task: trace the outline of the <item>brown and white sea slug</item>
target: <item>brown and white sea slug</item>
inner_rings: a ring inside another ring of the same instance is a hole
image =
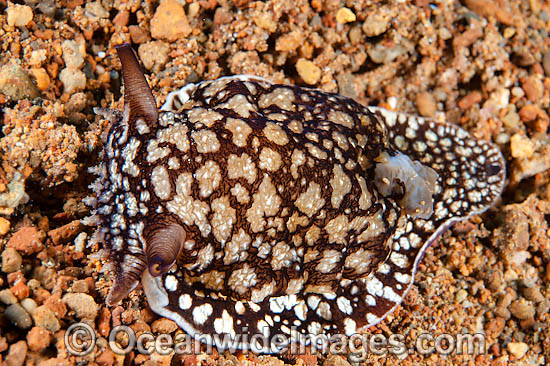
[[[184,331],[210,344],[223,335],[233,340],[232,347],[272,352],[271,344],[251,343],[252,335],[294,337],[319,334],[353,334],[382,320],[398,306],[413,283],[415,271],[426,249],[453,223],[485,211],[501,194],[505,179],[505,163],[499,149],[490,142],[477,140],[457,126],[359,104],[353,100],[339,95],[290,85],[278,85],[254,76],[234,76],[187,86],[170,94],[160,112],[130,45],[116,48],[122,64],[125,104],[124,113],[99,111],[110,118],[112,123],[100,166],[93,170],[100,176],[93,185],[96,196],[89,200],[95,211],[90,220],[99,226],[95,237],[105,245],[115,278],[106,303],[115,305],[141,282],[151,310],[176,322]]]

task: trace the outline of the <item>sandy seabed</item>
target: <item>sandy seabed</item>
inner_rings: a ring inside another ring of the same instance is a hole
[[[368,353],[364,361],[370,364],[485,365],[543,365],[550,362],[550,150],[548,133],[550,94],[550,2],[539,0],[402,1],[398,2],[314,0],[252,2],[247,0],[158,1],[21,1],[10,3],[0,0],[0,103],[2,107],[0,143],[0,245],[2,264],[0,275],[0,359],[6,365],[220,365],[240,363],[350,366],[359,362],[350,354],[263,356],[221,353],[180,356],[113,353],[105,339],[113,327],[126,324],[136,332],[180,334],[176,324],[151,312],[140,288],[117,307],[109,308],[103,303],[111,281],[100,272],[101,262],[92,255],[98,248],[84,245],[94,230],[79,223],[90,212],[82,202],[94,177],[86,169],[97,162],[107,124],[92,112],[94,107],[122,108],[120,65],[113,46],[131,41],[147,72],[147,76],[159,103],[173,90],[191,82],[238,74],[253,74],[279,82],[313,87],[349,96],[360,102],[456,123],[474,135],[494,142],[502,149],[508,164],[508,181],[502,198],[490,211],[453,227],[428,251],[419,269],[414,287],[398,310],[365,335],[402,335],[409,349],[422,334],[483,334],[486,349],[473,355],[409,352],[400,355]],[[86,321],[98,334],[98,343],[91,353],[82,357],[68,355],[63,336],[71,323]]]

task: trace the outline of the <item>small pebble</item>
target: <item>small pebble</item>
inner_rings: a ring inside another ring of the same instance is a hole
[[[88,101],[88,98],[85,93],[81,92],[71,95],[71,96],[69,100],[64,106],[64,110],[65,114],[69,115],[75,113],[81,112],[86,106]],[[65,213],[66,212],[68,211],[64,209]]]
[[[51,295],[51,293],[47,290],[41,287],[40,287],[33,291],[33,298],[36,302],[41,304],[45,302]]]
[[[177,0],[163,0],[157,8],[153,17],[150,23],[151,34],[154,39],[164,39],[168,41],[176,41],[184,38],[190,34],[192,30],[190,26],[183,7]]]
[[[503,280],[502,279],[502,272],[494,272],[489,278],[488,287],[490,290],[496,293],[500,293],[505,288],[505,284]]]
[[[114,364],[115,362],[115,357],[112,351],[108,348],[105,348],[101,353],[95,360],[96,363],[101,366],[110,366]]]
[[[543,301],[538,304],[537,309],[537,313],[542,314],[546,314],[549,312],[550,308],[550,300],[549,300],[545,298]]]
[[[497,315],[499,317],[505,319],[503,320],[508,320],[511,316],[511,314],[509,310],[506,308],[501,306],[495,308],[495,315]]]
[[[31,69],[30,70],[31,74],[33,75],[36,81],[37,88],[43,91],[48,89],[51,83],[50,77],[49,76],[47,72],[42,68],[33,68]]]
[[[312,85],[316,84],[320,80],[321,74],[321,69],[311,61],[302,58],[297,61],[296,66],[297,71],[300,76],[306,84]]]
[[[265,30],[271,33],[275,32],[277,28],[277,23],[273,21],[272,16],[272,14],[265,12],[263,12],[253,17],[256,25]]]
[[[4,290],[0,290],[0,302],[5,303],[3,304],[9,305],[17,303],[17,299],[10,289],[2,289]]]
[[[503,124],[508,128],[511,129],[517,128],[519,123],[520,117],[515,111],[511,111],[505,115],[502,119]]]
[[[21,300],[30,296],[30,290],[25,281],[17,281],[10,289],[16,297],[20,300]]]
[[[26,98],[36,98],[39,94],[38,90],[29,76],[27,70],[23,68],[16,62],[12,60],[0,68],[0,92],[13,99],[14,100],[20,100]]]
[[[62,56],[64,61],[67,68],[79,69],[84,63],[84,58],[85,54],[81,49],[80,44],[73,40],[64,40],[61,46],[62,50]]]
[[[162,319],[155,320],[151,325],[151,327],[152,331],[158,334],[168,334],[173,332],[178,329],[178,327],[176,323],[171,320],[164,318],[160,318]]]
[[[482,94],[478,91],[472,91],[464,97],[458,102],[458,105],[460,109],[464,110],[468,109],[475,104],[481,102],[482,98]]]
[[[74,198],[70,198],[63,204],[63,209],[64,213],[70,214],[72,216],[80,216],[88,214],[88,209],[86,205],[81,201]],[[80,111],[86,107],[88,101],[85,93],[78,93],[77,95],[81,96],[78,103],[80,106],[76,111]],[[73,225],[77,224],[77,221],[72,221]],[[71,99],[75,97],[72,95]]]
[[[540,111],[540,108],[534,105],[525,105],[520,109],[519,114],[520,119],[525,122],[530,122],[536,119]]]
[[[54,314],[57,318],[64,318],[67,312],[67,307],[63,301],[61,299],[59,294],[53,294],[55,295],[51,295],[45,302],[44,305],[48,307]]]
[[[447,28],[443,27],[440,27],[438,31],[439,38],[440,38],[443,40],[447,40],[452,38],[453,36],[451,32]]]
[[[135,320],[139,318],[139,312],[135,309],[126,309],[121,315],[121,320],[123,324],[130,324],[134,322]]]
[[[529,0],[529,4],[532,12],[534,13],[532,14],[538,15],[541,9],[541,1],[539,0]]]
[[[514,293],[516,292],[507,292],[499,298],[497,305],[498,306],[507,307],[517,298],[517,294]]]
[[[111,317],[111,313],[108,308],[104,307],[102,307],[100,311],[98,323],[98,329],[100,334],[104,337],[108,337],[109,333],[111,329],[110,323]]]
[[[26,299],[21,300],[20,305],[30,314],[32,314],[37,307],[37,305],[35,301],[33,299],[29,298],[24,298]]]
[[[138,51],[139,57],[143,65],[146,69],[151,70],[155,72],[159,72],[164,65],[168,60],[168,55],[170,51],[170,46],[166,42],[160,41],[152,41],[139,45]]]
[[[367,37],[374,37],[386,32],[390,25],[390,18],[389,14],[384,14],[380,12],[376,12],[369,14],[363,23],[362,29]]]
[[[297,31],[295,31],[279,36],[276,41],[275,47],[276,51],[285,52],[290,52],[295,50],[303,44],[303,36],[301,32]],[[300,62],[300,60],[297,61]]]
[[[63,84],[65,93],[70,94],[75,93],[73,92],[84,90],[86,83],[86,78],[85,74],[81,71],[77,69],[71,68],[64,68],[59,75],[59,79]]]
[[[35,291],[41,287],[40,283],[41,282],[33,278],[27,282],[27,284],[32,291]]]
[[[511,94],[516,97],[520,98],[524,96],[525,94],[522,88],[517,86],[516,86],[511,89]]]
[[[0,217],[0,237],[4,236],[5,235],[9,232],[10,226],[10,221],[2,217]]]
[[[98,312],[98,306],[95,302],[92,296],[86,294],[80,293],[70,293],[63,296],[63,300],[68,307],[76,313],[77,318],[82,319],[94,320],[97,316]]]
[[[456,294],[455,296],[456,302],[461,303],[468,297],[468,294],[466,290],[462,289],[460,289]]]
[[[328,366],[328,365],[333,366],[351,366],[351,365],[342,355],[334,354],[329,354],[326,358],[324,364]]]
[[[42,13],[51,18],[55,17],[56,5],[54,1],[55,0],[42,0],[44,1],[39,1],[38,8]]]
[[[142,308],[139,317],[148,323],[152,323],[156,318],[157,320],[158,316],[148,308]]]
[[[512,314],[517,318],[521,320],[533,318],[535,314],[535,309],[533,305],[529,302],[522,298],[515,301],[510,305],[509,309]]]
[[[510,265],[516,266],[519,267],[523,265],[531,256],[529,252],[525,250],[515,250],[517,251],[505,252],[504,257],[505,261]],[[522,229],[526,229],[526,228],[519,225],[518,226]],[[521,234],[517,236],[521,238]]]
[[[218,7],[215,12],[213,20],[214,24],[219,25],[224,24],[228,24],[233,20],[233,16],[232,15],[228,10],[223,7]]]
[[[7,281],[10,286],[13,286],[22,281],[25,282],[25,278],[22,271],[16,271],[18,272],[13,272],[7,275]]]
[[[19,270],[22,264],[22,258],[18,251],[13,248],[8,247],[3,251],[1,256],[2,258],[2,271],[6,273],[10,273],[15,272]]]
[[[25,341],[22,340],[17,342],[10,345],[9,349],[8,354],[5,358],[3,365],[6,366],[20,366],[24,365],[27,353],[27,345]]]
[[[144,332],[151,332],[151,328],[149,324],[147,323],[142,319],[137,319],[134,323],[129,326],[137,333]]]
[[[511,342],[507,344],[507,349],[517,360],[522,359],[527,352],[529,348],[529,347],[526,343],[520,342]]]
[[[357,99],[357,93],[355,89],[354,81],[354,77],[349,73],[344,73],[336,76],[336,80],[338,85],[338,90],[339,94],[352,98]]]
[[[30,255],[38,252],[43,249],[43,245],[41,241],[40,234],[37,228],[33,226],[26,226],[18,230],[10,239],[7,244],[7,248],[13,248],[24,255]]]
[[[403,55],[407,53],[407,49],[403,45],[399,44],[394,45],[390,47],[382,42],[378,42],[374,47],[370,48],[367,52],[372,61],[378,64],[386,64],[394,61],[398,57]]]
[[[518,274],[514,270],[510,268],[504,272],[504,279],[506,282],[510,282],[514,281],[518,279]]]
[[[498,337],[502,332],[504,328],[506,323],[504,319],[500,317],[496,317],[487,323],[485,330],[486,328],[487,335],[491,336],[492,337]]]
[[[343,24],[351,22],[353,22],[357,19],[355,15],[349,8],[343,7],[337,11],[336,16],[336,21],[339,23]]]
[[[74,281],[71,287],[73,292],[78,293],[87,293],[89,290],[88,284],[86,280],[77,280],[75,281]]]
[[[516,169],[512,170],[511,178],[513,182],[518,182],[524,179],[546,171],[550,169],[550,153],[546,152],[534,154],[530,159],[523,159],[519,160]],[[543,151],[547,151],[546,147]]]
[[[432,94],[428,92],[422,92],[417,95],[416,100],[416,104],[420,115],[427,117],[434,117],[437,110],[436,102]]]
[[[504,38],[510,39],[509,38],[513,37],[516,32],[514,28],[512,27],[507,27],[506,29],[505,27],[503,34]]]
[[[361,41],[361,29],[359,26],[355,26],[351,28],[349,32],[349,39],[351,44],[354,45],[359,44]]]
[[[116,26],[123,27],[127,25],[129,21],[130,17],[130,13],[128,11],[122,10],[123,11],[119,11],[113,20],[113,24]]]
[[[74,238],[82,231],[84,227],[79,220],[73,220],[73,221],[58,228],[49,230],[48,235],[52,240],[55,244],[63,244],[68,242]]]
[[[500,22],[506,25],[514,26],[514,22],[517,22],[516,18],[510,12],[498,5],[498,3],[493,2],[490,0],[465,0],[464,3],[467,8],[476,13],[482,16],[487,17],[494,17]]]
[[[536,303],[538,303],[544,300],[545,298],[541,293],[539,288],[537,287],[529,287],[523,289],[522,292],[526,299],[530,300]]]
[[[7,22],[9,26],[23,27],[27,26],[29,22],[33,20],[33,14],[31,6],[24,5],[14,4],[10,2],[8,7],[6,11],[7,15]]]
[[[136,43],[137,44],[141,44],[146,42],[150,40],[150,38],[146,31],[143,30],[140,26],[136,25],[132,25],[128,27],[130,35],[132,42]]]
[[[8,320],[9,320],[16,326],[22,329],[29,329],[32,325],[32,321],[31,317],[27,311],[19,304],[12,304],[6,308],[4,314]]]
[[[29,349],[36,352],[40,352],[49,346],[51,342],[51,336],[49,331],[43,328],[39,327],[33,327],[29,332],[26,337]]]
[[[550,124],[550,119],[546,112],[544,110],[540,109],[536,119],[530,123],[529,122],[529,127],[535,132],[540,132],[545,133],[548,128]]]
[[[521,159],[522,158],[528,158],[532,156],[535,150],[534,145],[529,138],[521,134],[517,133],[511,137],[510,144],[511,153],[512,157]]]
[[[102,5],[100,1],[97,1],[93,2],[87,2],[85,9],[86,16],[92,19],[104,19],[109,17],[109,13]]]
[[[483,28],[477,23],[473,23],[476,25],[472,28],[469,28],[462,33],[457,35],[453,40],[452,44],[457,53],[462,48],[468,47],[474,43],[478,39],[483,36]]]
[[[510,136],[506,133],[499,133],[495,138],[495,142],[500,145],[504,145],[508,143],[510,140]]]
[[[522,83],[522,87],[525,93],[528,100],[532,102],[539,102],[543,95],[544,89],[542,81],[534,76],[530,76]]]
[[[48,330],[52,333],[57,332],[60,328],[60,324],[54,313],[47,307],[47,306],[43,305],[36,308],[32,315],[35,325],[39,326]]]
[[[191,18],[195,17],[199,12],[200,10],[200,5],[198,2],[194,2],[190,4],[189,3],[187,16]]]
[[[526,330],[532,329],[535,325],[536,323],[534,318],[528,318],[530,319],[521,320],[519,323],[521,329]]]
[[[75,247],[75,252],[83,252],[86,244],[87,235],[85,232],[81,232],[83,233],[78,234],[74,241]]]
[[[55,358],[50,358],[42,361],[36,366],[57,366],[61,365],[65,366],[66,365],[71,365],[69,364],[68,364],[66,359],[61,357],[57,357]]]
[[[533,54],[529,48],[524,46],[520,46],[517,50],[512,53],[511,61],[518,65],[526,68],[534,65],[537,61]]]

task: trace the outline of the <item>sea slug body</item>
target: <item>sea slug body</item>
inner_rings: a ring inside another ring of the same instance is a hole
[[[94,239],[103,243],[112,266],[113,284],[106,303],[118,303],[141,282],[152,311],[175,321],[180,327],[203,342],[214,343],[214,334],[234,337],[233,347],[275,353],[274,344],[250,341],[252,335],[283,335],[301,342],[306,335],[344,333],[350,335],[381,321],[399,305],[412,285],[417,267],[426,249],[451,224],[487,210],[501,194],[505,178],[505,163],[499,150],[491,142],[477,140],[458,126],[362,105],[344,96],[290,85],[277,85],[255,76],[233,76],[191,85],[170,94],[160,112],[130,45],[117,47],[122,62],[125,93],[125,112],[98,111],[111,120],[112,125],[93,187],[96,195],[88,200],[95,210],[87,222],[99,225]]]

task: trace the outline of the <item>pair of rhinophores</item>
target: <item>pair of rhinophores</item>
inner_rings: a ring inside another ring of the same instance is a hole
[[[187,86],[170,94],[160,111],[130,45],[116,48],[122,64],[125,111],[99,110],[112,124],[100,164],[92,170],[99,176],[92,186],[96,194],[87,201],[95,210],[87,222],[99,226],[94,239],[104,243],[114,280],[106,301],[111,306],[124,298],[141,282],[151,310],[174,321],[189,334],[211,344],[220,339],[232,340],[231,347],[266,352],[277,352],[271,341],[275,335],[307,344],[309,335],[353,334],[380,322],[399,305],[413,283],[415,271],[426,249],[453,223],[485,211],[501,194],[505,179],[505,162],[498,148],[490,142],[477,140],[458,126],[372,107],[365,107],[348,98],[335,94],[289,85],[278,85],[254,76],[234,76]]]

